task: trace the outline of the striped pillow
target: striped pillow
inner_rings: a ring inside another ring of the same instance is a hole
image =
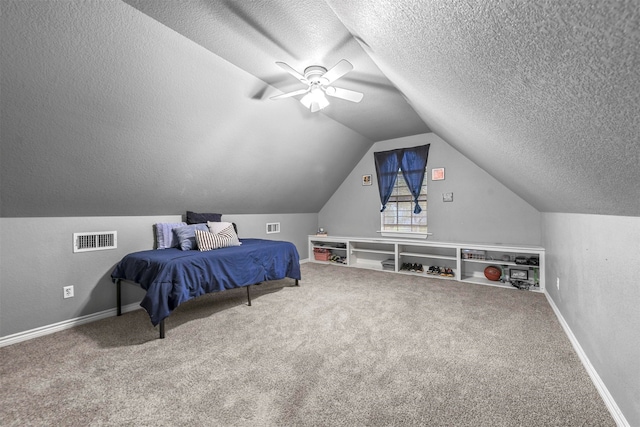
[[[231,225],[217,233],[213,233],[208,231],[199,230],[195,230],[195,235],[198,248],[201,251],[205,251],[232,246],[239,246],[240,244],[239,240],[232,226]]]

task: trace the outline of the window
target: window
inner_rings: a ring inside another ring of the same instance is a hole
[[[374,152],[374,157],[381,204],[381,233],[395,233],[422,234],[427,235],[427,206],[425,176],[430,144],[420,146],[384,151]]]
[[[418,201],[422,211],[418,214],[414,213],[415,203],[401,171],[399,170],[394,188],[385,209],[381,214],[381,230],[389,232],[410,232],[427,233],[427,180],[425,176]]]

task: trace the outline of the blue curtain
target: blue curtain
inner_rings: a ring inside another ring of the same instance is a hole
[[[378,152],[374,153],[376,171],[381,203],[381,212],[385,210],[388,201],[393,191],[397,177],[397,172],[400,169],[412,195],[413,195],[415,203],[414,213],[418,214],[422,210],[418,204],[418,200],[424,177],[430,144],[422,146]]]
[[[404,149],[400,168],[410,191],[414,198],[415,205],[414,214],[419,214],[422,210],[419,205],[418,200],[423,183],[430,145],[425,145],[416,147]]]
[[[397,174],[400,164],[400,160],[402,153],[397,150],[390,150],[392,151],[374,152],[375,165],[380,196],[381,204],[381,212],[385,210],[388,201],[392,193],[397,178]]]

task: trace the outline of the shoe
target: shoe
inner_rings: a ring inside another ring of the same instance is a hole
[[[409,271],[411,272],[415,272],[416,270],[417,264],[411,264],[410,267]]]
[[[425,272],[424,271],[423,265],[421,264],[416,264],[416,270],[414,271],[421,273]]]

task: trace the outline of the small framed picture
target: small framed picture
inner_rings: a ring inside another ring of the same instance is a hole
[[[510,269],[510,275],[511,279],[517,280],[521,280],[525,281],[528,280],[528,270],[520,269]]]
[[[432,170],[432,181],[443,180],[445,179],[445,172],[444,168],[435,168],[433,169]]]
[[[372,185],[372,175],[368,174],[369,175],[363,175],[362,178],[362,185],[364,186],[368,186]]]

